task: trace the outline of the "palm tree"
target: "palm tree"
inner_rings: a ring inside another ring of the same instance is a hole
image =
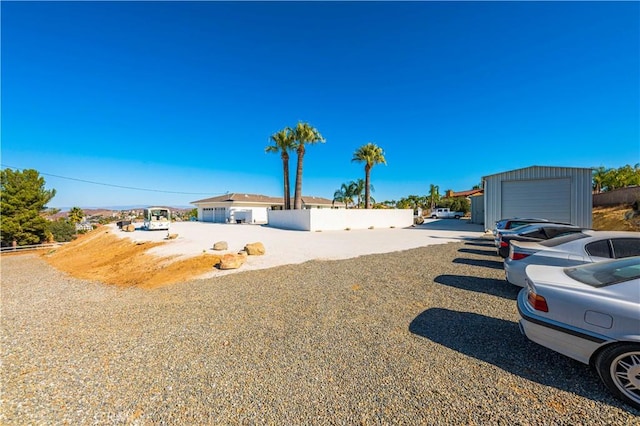
[[[354,192],[353,196],[355,196],[357,200],[357,205],[356,203],[357,208],[361,208],[361,200],[364,198],[365,194],[365,181],[362,179],[357,179],[356,181],[352,181],[351,184],[353,188]]]
[[[80,222],[81,222],[85,215],[82,209],[78,207],[74,207],[72,208],[71,208],[67,216],[70,223],[71,222],[74,226],[76,236],[78,232],[78,228],[75,225]]]
[[[340,188],[334,192],[334,196],[333,203],[338,202],[342,202],[345,204],[345,208],[348,208],[348,204],[353,202],[354,190],[353,186],[353,182],[349,183],[350,184],[343,183]]]
[[[74,225],[80,222],[81,222],[84,217],[84,213],[82,209],[78,207],[74,207],[72,208],[71,208],[68,214],[68,218],[70,222],[74,224]]]
[[[593,191],[596,193],[601,193],[606,179],[606,175],[608,171],[603,165],[593,172]]]
[[[386,164],[386,160],[384,157],[383,149],[372,143],[367,143],[356,150],[353,155],[352,161],[363,162],[365,163],[365,209],[370,209],[370,173],[373,166],[377,164]]]
[[[289,151],[295,149],[295,146],[292,131],[288,126],[270,136],[270,140],[273,144],[266,147],[265,150],[268,153],[280,153],[283,164],[284,207],[285,211],[291,209],[290,190],[289,167]]]
[[[303,160],[305,152],[305,145],[320,142],[324,143],[325,139],[321,135],[318,130],[308,124],[308,123],[299,122],[292,131],[295,148],[297,152],[297,161],[296,178],[294,200],[294,209],[302,209],[302,182]]]
[[[429,205],[430,210],[433,210],[436,206],[439,201],[440,197],[439,192],[439,186],[432,184],[430,186],[429,194],[427,198],[427,201]]]

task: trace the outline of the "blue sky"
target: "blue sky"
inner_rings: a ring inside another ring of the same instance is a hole
[[[1,2],[2,28],[2,166],[37,169],[57,194],[50,207],[164,204],[185,207],[191,201],[232,191],[282,196],[282,164],[278,155],[264,153],[271,133],[306,120],[323,134],[327,143],[308,147],[304,162],[303,194],[331,198],[342,183],[364,177],[364,165],[350,162],[355,149],[369,141],[383,147],[388,164],[375,166],[371,174],[377,202],[427,194],[430,183],[459,192],[479,183],[482,176],[532,165],[579,167],[617,167],[640,162],[640,2],[59,2]],[[79,180],[157,190],[143,191],[91,184]],[[294,185],[295,154],[290,164]]]

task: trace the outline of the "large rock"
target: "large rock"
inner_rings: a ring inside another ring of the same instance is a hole
[[[221,258],[218,268],[222,270],[234,269],[238,269],[245,262],[246,256],[238,254],[224,254]]]
[[[227,250],[228,248],[228,243],[225,241],[220,241],[213,244],[213,250]]]
[[[265,254],[265,250],[264,245],[260,242],[257,242],[253,243],[249,243],[245,245],[244,250],[248,255],[263,255]]]
[[[126,232],[134,232],[135,230],[135,226],[134,224],[130,224],[125,226],[121,229]]]

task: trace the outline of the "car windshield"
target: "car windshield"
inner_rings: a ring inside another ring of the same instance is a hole
[[[590,236],[581,232],[576,232],[567,235],[561,236],[540,242],[540,244],[546,247],[554,247],[566,243],[584,238]]]
[[[565,268],[564,272],[570,277],[585,284],[595,287],[602,287],[617,283],[640,278],[640,257],[632,257],[616,260],[593,263],[576,267]]]

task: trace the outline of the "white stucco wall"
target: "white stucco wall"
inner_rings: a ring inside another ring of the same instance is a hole
[[[251,218],[250,223],[255,223],[262,224],[267,223],[268,219],[267,212],[267,208],[263,207],[231,207],[228,212],[228,218],[230,221],[234,221],[237,219],[236,212],[249,212],[248,214]],[[241,214],[237,217],[242,218],[246,215]]]
[[[413,210],[409,209],[309,209],[305,210],[294,210],[268,211],[268,225],[276,228],[309,231],[320,231],[354,229],[385,228],[395,227],[399,228],[410,227],[413,223]]]

